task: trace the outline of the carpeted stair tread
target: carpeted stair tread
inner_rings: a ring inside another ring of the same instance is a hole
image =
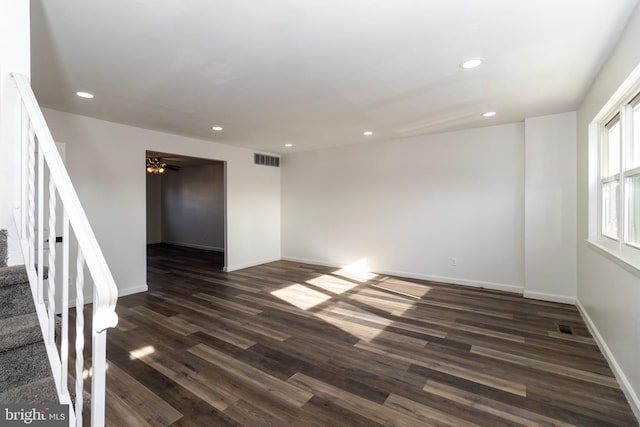
[[[35,343],[0,353],[0,394],[17,387],[47,377],[51,377],[51,370],[43,341]]]
[[[42,341],[42,333],[37,313],[28,313],[20,316],[16,316],[0,319],[0,352],[8,351],[14,348],[20,347]]]
[[[7,286],[11,286],[15,284],[25,283],[29,283],[29,280],[26,269],[24,265],[17,265],[13,266],[8,266],[0,267],[0,287]],[[49,266],[45,266],[43,272],[43,278],[45,281],[48,277]],[[36,264],[35,268],[37,274],[38,267]]]
[[[24,283],[7,287],[0,287],[0,319],[4,319],[9,317],[22,315],[35,312],[35,307],[30,287],[28,283]]]
[[[0,287],[4,287],[11,286],[17,284],[28,283],[29,280],[27,274],[26,269],[24,265],[17,265],[13,266],[5,267],[0,267]]]
[[[11,349],[35,343],[42,340],[42,334],[38,318],[36,312],[23,315],[0,319],[0,353]]]
[[[27,314],[0,319],[0,352],[7,351],[19,347],[35,343],[43,340],[42,331],[37,314],[34,312]],[[55,319],[56,327],[56,335],[59,336],[62,319],[56,315]]]
[[[20,403],[31,404],[58,402],[58,396],[56,390],[55,383],[52,377],[46,377],[14,388],[3,393],[0,393],[0,404]]]

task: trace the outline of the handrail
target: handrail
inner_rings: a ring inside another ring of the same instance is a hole
[[[81,427],[83,422],[84,380],[91,376],[91,426],[103,426],[105,418],[106,378],[106,330],[117,326],[118,319],[115,309],[118,293],[115,282],[77,195],[31,87],[28,77],[15,73],[11,73],[21,100],[22,121],[21,126],[21,141],[16,141],[16,147],[22,154],[20,218],[16,218],[24,257],[37,315],[39,320],[60,403],[72,404],[68,385],[69,343],[69,244],[71,228],[77,245],[75,280],[76,299],[75,362],[75,406],[69,408],[69,422],[77,427]],[[90,369],[85,369],[84,348],[84,272],[86,266],[93,281],[93,300]],[[62,208],[61,220],[63,245],[61,261],[62,265],[61,280],[56,276],[56,228],[59,220],[56,210]],[[58,336],[56,321],[57,309],[61,314],[61,330]],[[45,237],[44,220],[48,214],[49,234]],[[47,250],[46,241],[48,245],[49,256],[46,264],[43,252]],[[58,309],[55,302],[60,297],[63,306]],[[46,215],[44,206],[46,196],[49,200]],[[56,337],[60,337],[60,347],[58,352]],[[48,273],[45,278],[45,270],[48,266]],[[46,178],[49,185],[45,186]]]
[[[21,74],[11,72],[11,76],[15,81],[27,113],[30,118],[44,156],[50,168],[50,173],[55,181],[60,198],[67,208],[69,220],[73,227],[78,244],[82,248],[86,263],[94,280],[95,286],[95,293],[93,305],[95,311],[93,328],[99,333],[109,328],[114,328],[119,321],[115,310],[118,294],[117,287],[91,227],[60,156],[55,146],[55,142],[37,102],[28,78]]]

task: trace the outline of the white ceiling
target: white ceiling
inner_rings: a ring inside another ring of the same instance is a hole
[[[304,150],[520,121],[524,118],[575,110],[618,38],[637,0],[161,0],[32,0],[32,78],[36,94],[43,106],[112,121],[276,153]],[[485,65],[475,70],[462,70],[458,64],[472,57],[485,57]],[[80,99],[73,94],[80,89],[96,94],[93,100]],[[481,113],[495,109],[499,114],[492,119],[481,118]],[[224,127],[223,133],[210,131],[214,123]],[[374,136],[363,137],[364,130],[374,130]],[[284,143],[295,145],[285,150]]]

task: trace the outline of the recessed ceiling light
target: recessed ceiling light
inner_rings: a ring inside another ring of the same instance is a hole
[[[364,137],[365,136],[369,136],[373,135],[373,132],[371,131],[367,131],[363,132]]]
[[[293,144],[289,143],[283,145],[288,148],[293,146]]]
[[[486,112],[481,115],[484,117],[492,117],[496,115],[497,113],[494,111],[489,111],[491,112]]]
[[[217,131],[218,132],[223,130],[223,127],[217,126],[213,126],[212,129],[213,131]]]
[[[91,93],[82,91],[78,91],[77,93],[76,91],[76,95],[83,98],[90,99],[94,98],[94,95]]]
[[[478,67],[483,64],[484,60],[480,58],[475,58],[466,61],[460,64],[460,67],[464,69],[472,69]]]

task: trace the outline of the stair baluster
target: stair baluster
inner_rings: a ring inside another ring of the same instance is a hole
[[[55,322],[56,306],[55,302],[56,256],[56,249],[55,245],[56,239],[56,191],[55,180],[50,175],[49,180],[49,233],[48,240],[49,244],[48,275],[48,306],[49,324],[47,342],[49,344],[55,344]]]
[[[84,359],[83,355],[84,349],[84,334],[77,331],[84,331],[84,315],[83,311],[84,303],[84,259],[82,251],[78,250],[76,266],[76,338],[75,345],[76,368],[75,401],[76,426],[81,427],[82,423],[83,395],[83,377]]]
[[[36,145],[37,149],[37,234],[37,263],[36,267],[37,279],[37,303],[42,304],[44,300],[44,193],[45,189],[44,180],[44,155],[39,143]]]
[[[68,334],[69,322],[69,221],[66,209],[62,207],[63,214],[62,223],[62,240],[63,238],[62,258],[61,303],[62,301],[61,313],[62,320],[61,323],[60,349],[61,363],[61,378],[68,378],[69,348]],[[59,387],[59,393],[67,393],[67,382],[60,382]]]
[[[27,227],[28,243],[28,259],[25,260],[28,270],[34,270],[35,266],[35,196],[36,192],[35,188],[35,154],[36,150],[35,141],[35,131],[30,123],[29,127],[28,144],[29,142],[28,152],[28,169],[27,173],[28,177],[28,205],[22,208],[28,210],[28,223]]]

